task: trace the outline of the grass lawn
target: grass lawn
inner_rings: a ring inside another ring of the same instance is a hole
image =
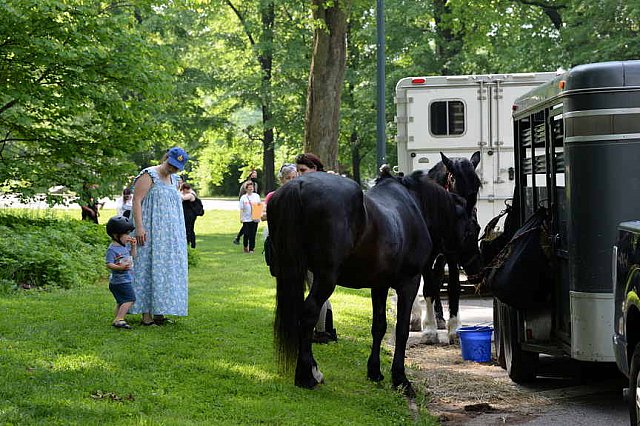
[[[129,424],[162,425],[217,424],[268,424],[319,425],[357,424],[367,425],[436,424],[423,408],[416,423],[403,397],[390,388],[390,357],[383,357],[384,382],[376,384],[366,380],[366,365],[370,344],[370,303],[368,290],[354,291],[340,288],[332,298],[339,341],[328,345],[314,345],[314,353],[327,383],[312,391],[293,386],[293,374],[282,377],[277,370],[273,347],[272,326],[275,297],[275,281],[269,274],[259,248],[254,255],[245,254],[231,240],[239,228],[238,213],[233,211],[209,211],[195,223],[200,263],[190,269],[189,316],[163,327],[143,327],[138,325],[141,316],[128,316],[134,330],[119,330],[110,326],[114,303],[105,280],[95,285],[83,285],[70,290],[29,290],[0,296],[0,424]],[[112,212],[102,212],[101,220],[104,224]]]

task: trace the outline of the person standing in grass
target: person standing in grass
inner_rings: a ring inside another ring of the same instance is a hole
[[[122,192],[122,195],[116,199],[116,211],[117,215],[121,215],[131,219],[132,199],[132,195],[131,191],[129,187],[125,187]]]
[[[259,207],[261,199],[259,195],[254,192],[254,183],[249,180],[244,183],[245,194],[240,197],[240,218],[242,225],[243,241],[244,253],[254,253],[256,236],[257,230],[261,215],[257,217],[254,217],[253,210]]]
[[[246,182],[253,182],[253,192],[259,195],[258,187],[258,183],[257,172],[254,168],[250,173],[246,180],[242,182],[239,193],[239,197],[242,197],[246,193],[245,186]],[[240,239],[243,235],[244,228],[242,225],[237,235],[233,240],[233,244],[240,245]]]
[[[181,190],[182,204],[185,222],[187,243],[193,248],[196,249],[196,239],[194,227],[195,227],[195,222],[198,216],[194,208],[197,197],[190,184],[186,183],[182,183]]]
[[[99,210],[103,204],[99,202],[96,192],[97,184],[84,184],[83,187],[82,193],[78,202],[79,202],[81,209],[81,216],[82,220],[91,221],[98,224]]]
[[[133,280],[131,270],[133,267],[133,259],[136,255],[136,239],[128,235],[134,228],[132,222],[125,216],[120,215],[110,218],[106,226],[106,231],[112,241],[107,250],[105,258],[106,267],[111,271],[109,281],[109,288],[116,301],[115,317],[111,325],[117,328],[128,329],[133,328],[126,322],[125,317],[129,310],[136,300],[134,291],[132,285]]]
[[[135,179],[133,205],[133,213],[138,250],[138,257],[135,262],[133,286],[136,294],[136,301],[130,311],[132,313],[142,313],[142,325],[161,325],[167,322],[165,315],[187,316],[188,306],[188,271],[186,234],[181,195],[178,189],[180,179],[176,173],[183,170],[188,160],[188,154],[180,147],[173,147],[164,155],[161,164],[143,169]]]

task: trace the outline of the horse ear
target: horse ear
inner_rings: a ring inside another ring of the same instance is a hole
[[[440,152],[440,153],[442,160],[442,161],[447,168],[448,170],[453,171],[454,169],[452,161],[442,152]]]
[[[474,166],[474,168],[476,168],[480,161],[480,151],[475,151],[470,160]]]

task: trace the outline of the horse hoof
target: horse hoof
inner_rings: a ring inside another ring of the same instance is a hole
[[[324,376],[322,372],[316,367],[312,367],[312,374],[318,385],[319,384],[324,383]]]
[[[421,338],[421,342],[425,344],[435,344],[439,343],[438,335],[436,331],[432,331],[428,332],[423,333]]]
[[[369,373],[368,375],[368,379],[374,382],[378,383],[384,380],[384,375],[379,372],[378,372],[374,374]]]
[[[451,335],[450,333],[448,336],[450,346],[451,345],[459,344],[459,338],[457,334]]]
[[[410,331],[417,332],[422,331],[422,322],[420,318],[416,318],[418,319],[412,319],[410,323]]]
[[[296,380],[295,382],[295,386],[307,389],[314,389],[319,383],[314,379],[310,379],[312,380],[304,380],[306,381],[300,380]]]
[[[402,391],[403,395],[408,398],[413,399],[417,396],[410,382],[408,380],[403,382],[399,384],[394,386],[396,390]]]
[[[296,374],[295,383],[296,386],[308,389],[313,389],[318,385],[324,382],[324,376],[316,366],[311,368],[311,374]]]

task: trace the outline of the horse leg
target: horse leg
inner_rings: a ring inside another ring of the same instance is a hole
[[[423,329],[423,325],[425,318],[423,314],[423,310],[421,304],[420,296],[421,292],[419,290],[412,305],[411,313],[410,326],[410,331],[420,331]],[[421,286],[423,285],[421,282]]]
[[[300,342],[295,375],[295,385],[306,388],[312,388],[319,384],[324,382],[324,377],[318,368],[317,363],[314,358],[312,352],[312,341],[313,331],[319,317],[320,311],[322,306],[332,293],[335,288],[335,279],[331,279],[332,275],[316,273],[313,278],[314,281],[308,296],[305,300],[300,321]]]
[[[457,257],[453,256],[448,256],[447,261],[449,268],[449,277],[447,290],[448,290],[449,311],[450,317],[447,325],[449,342],[454,343],[458,341],[457,330],[461,325],[459,317],[459,308],[460,288],[458,262]]]
[[[416,296],[418,289],[420,276],[419,275],[400,283],[396,289],[398,301],[397,304],[397,315],[395,345],[395,349],[391,368],[392,376],[392,383],[395,388],[402,389],[405,395],[410,398],[415,398],[416,395],[411,384],[406,376],[404,362],[405,360],[406,346],[409,335],[409,325],[411,310],[411,305]]]
[[[433,297],[425,295],[426,307],[426,311],[422,334],[420,342],[428,344],[437,344],[439,341],[437,331],[437,322],[434,308]]]
[[[434,305],[436,321],[438,330],[442,329],[446,329],[446,322],[444,318],[444,313],[441,300],[440,294],[440,290],[444,281],[444,270],[446,261],[444,255],[439,255],[436,259],[434,263],[433,270],[433,279],[437,282],[438,290],[435,297],[434,301]]]
[[[381,382],[384,378],[380,369],[380,348],[382,340],[386,332],[387,325],[386,318],[386,303],[388,292],[388,287],[381,288],[372,288],[371,293],[373,313],[373,317],[371,331],[373,341],[370,355],[367,364],[367,375],[369,379],[375,382]]]
[[[439,292],[439,283],[434,277],[434,273],[431,266],[434,262],[429,262],[423,274],[424,282],[423,293],[426,303],[426,312],[421,341],[427,344],[434,344],[438,343],[437,324],[433,301]]]

